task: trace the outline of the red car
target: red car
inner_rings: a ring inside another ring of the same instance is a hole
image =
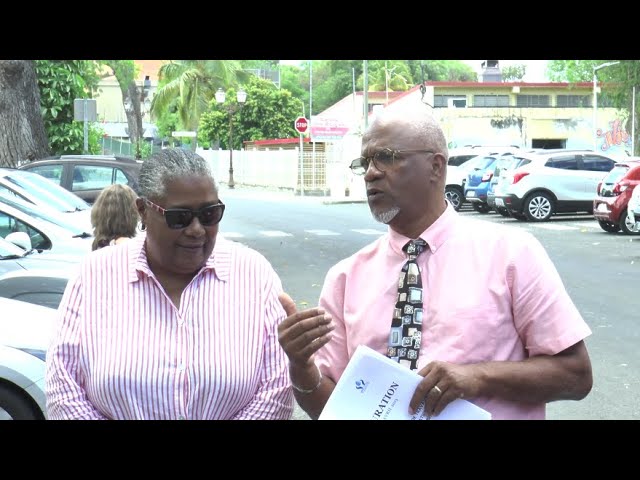
[[[631,157],[631,159],[617,162],[614,167],[597,186],[597,195],[593,203],[593,214],[603,230],[613,233],[620,231],[626,234],[639,234],[635,229],[635,225],[630,223],[627,218],[627,206],[633,190],[640,182],[640,157]]]

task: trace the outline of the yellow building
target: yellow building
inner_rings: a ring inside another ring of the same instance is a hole
[[[478,82],[426,82],[423,89],[417,86],[389,102],[386,108],[395,108],[407,102],[421,101],[432,107],[434,113],[440,120],[451,147],[477,144],[496,145],[515,145],[531,148],[580,148],[593,149],[615,155],[624,155],[625,151],[631,151],[631,136],[626,126],[629,115],[627,111],[610,107],[605,99],[599,96],[597,110],[593,108],[593,86],[591,82],[574,83]]]
[[[108,74],[102,78],[98,85],[95,95],[98,119],[109,136],[118,137],[127,137],[125,130],[127,120],[124,108],[122,94],[119,83],[114,75]],[[134,60],[137,68],[136,85],[141,93],[147,80],[149,88],[145,98],[141,98],[141,104],[143,111],[143,124],[146,126],[152,124],[148,108],[158,86],[158,72],[165,60]]]

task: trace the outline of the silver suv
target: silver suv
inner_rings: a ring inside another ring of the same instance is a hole
[[[608,156],[588,150],[577,150],[555,149],[553,150],[544,150],[533,153],[523,153],[519,155],[531,162],[510,172],[500,184],[499,192],[494,197],[496,208],[505,207],[512,216],[521,220],[545,221],[555,214],[584,212],[593,213],[593,201],[597,194],[597,185],[614,166],[616,161]]]

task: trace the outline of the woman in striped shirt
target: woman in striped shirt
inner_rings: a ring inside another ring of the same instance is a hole
[[[146,231],[126,243],[93,251],[83,263],[77,277],[69,282],[60,306],[56,331],[47,354],[46,392],[48,419],[290,419],[293,409],[293,398],[288,372],[288,361],[278,342],[277,326],[286,316],[277,296],[282,292],[281,281],[269,262],[259,252],[216,236],[226,206],[219,199],[217,187],[205,159],[190,151],[176,148],[163,150],[144,161],[139,178],[140,197],[135,201]]]

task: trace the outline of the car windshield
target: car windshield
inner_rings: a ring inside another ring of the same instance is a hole
[[[45,204],[61,212],[66,212],[90,209],[90,205],[79,197],[42,176],[31,172],[19,171],[13,171],[6,175],[6,179],[25,190]]]
[[[603,182],[605,184],[614,184],[625,176],[629,169],[628,165],[617,165],[604,177]]]
[[[36,219],[54,224],[72,233],[72,235],[81,235],[87,233],[80,227],[65,215],[52,209],[36,206],[16,198],[10,198],[0,194],[0,203],[5,204],[18,210]]]

